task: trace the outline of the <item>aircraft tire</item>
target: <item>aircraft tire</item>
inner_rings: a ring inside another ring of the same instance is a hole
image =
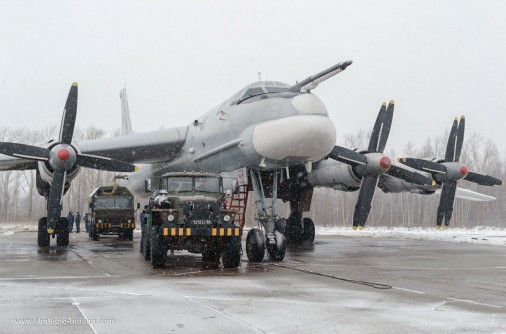
[[[39,219],[38,224],[38,238],[37,240],[38,246],[45,247],[46,247],[50,245],[50,236],[47,231],[47,217],[43,217]]]
[[[286,250],[286,246],[285,239],[284,235],[279,232],[280,231],[276,231],[274,232],[275,240],[275,244],[269,247],[267,247],[267,251],[269,259],[274,262],[279,262],[283,260],[285,256]]]
[[[223,268],[236,268],[240,265],[241,251],[241,242],[240,237],[232,237],[226,244],[223,251],[222,256]]]
[[[57,236],[56,238],[57,246],[64,247],[68,246],[69,244],[69,232],[67,219],[65,217],[61,217],[58,223],[57,230]]]
[[[164,240],[161,234],[161,228],[157,225],[153,225],[151,232],[151,251],[150,249],[151,257],[151,264],[154,269],[163,268],[165,263],[166,255],[166,250],[164,246]]]
[[[286,243],[290,245],[298,245],[301,243],[302,239],[302,227],[300,219],[300,216],[296,215],[293,217],[289,217],[286,223],[285,231]]]
[[[248,232],[246,240],[246,250],[247,256],[250,262],[262,262],[265,254],[265,239],[263,234],[261,230],[257,228],[253,228]]]
[[[302,242],[309,245],[313,244],[315,237],[315,229],[314,222],[309,218],[304,218],[303,221],[304,230],[302,234]]]

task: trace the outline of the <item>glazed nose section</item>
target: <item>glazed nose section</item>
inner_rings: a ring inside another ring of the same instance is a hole
[[[335,144],[336,136],[336,131],[332,122],[328,117],[311,115],[300,115],[266,122],[255,126],[253,134],[253,147],[257,153],[266,158],[279,161],[286,160],[303,162],[320,160],[324,157],[331,151]]]
[[[316,96],[310,93],[307,93],[298,95],[292,99],[291,103],[292,107],[296,109],[299,113],[303,114],[312,115],[317,115],[328,116],[326,108],[322,101]]]

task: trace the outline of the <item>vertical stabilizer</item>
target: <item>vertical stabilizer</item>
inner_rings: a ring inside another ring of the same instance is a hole
[[[126,92],[126,88],[124,88],[120,91],[121,107],[121,135],[128,135],[133,133],[132,128],[129,110],[127,96]]]

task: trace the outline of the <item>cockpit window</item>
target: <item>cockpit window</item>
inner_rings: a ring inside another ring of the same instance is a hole
[[[265,81],[263,82],[257,82],[248,86],[238,94],[234,98],[231,104],[232,105],[238,104],[247,99],[251,98],[251,97],[268,93],[277,93],[287,91],[287,88],[291,86],[281,82],[269,81]]]

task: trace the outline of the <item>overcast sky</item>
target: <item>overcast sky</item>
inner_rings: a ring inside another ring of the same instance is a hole
[[[0,1],[0,103],[1,127],[41,127],[59,123],[67,94],[73,80],[79,82],[78,126],[84,127],[93,124],[111,132],[120,126],[120,90],[126,83],[134,131],[139,132],[187,124],[256,79],[261,71],[263,79],[293,83],[341,61],[351,59],[355,63],[344,72],[320,85],[313,92],[323,100],[336,126],[340,143],[344,134],[371,128],[382,101],[396,100],[394,121],[387,149],[393,148],[400,152],[408,140],[421,146],[429,134],[441,134],[450,127],[454,117],[463,113],[466,117],[466,134],[476,132],[495,141],[503,153],[506,148],[506,1],[356,1],[123,1]]]

